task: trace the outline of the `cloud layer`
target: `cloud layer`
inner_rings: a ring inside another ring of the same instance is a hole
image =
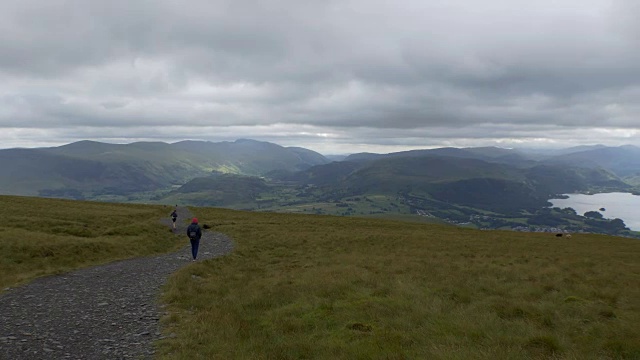
[[[394,150],[440,146],[559,146],[595,143],[640,145],[640,26],[637,21],[640,7],[636,1],[575,0],[554,1],[490,0],[479,2],[456,0],[403,1],[363,0],[176,1],[172,0],[137,1],[27,0],[4,0],[0,6],[0,122],[2,147],[55,145],[82,139],[122,142],[142,140],[178,141],[183,139],[228,140],[246,137],[311,148],[326,153]]]

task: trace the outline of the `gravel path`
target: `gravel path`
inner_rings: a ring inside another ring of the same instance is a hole
[[[176,233],[187,246],[179,252],[153,257],[137,258],[79,270],[61,275],[41,278],[21,287],[10,289],[0,296],[0,360],[33,359],[151,359],[154,353],[153,342],[161,338],[159,322],[162,312],[157,300],[161,287],[172,273],[191,262],[190,246],[185,234],[187,225],[181,223],[181,219],[191,219],[187,209],[180,208]],[[233,248],[231,240],[222,234],[205,231],[201,240],[198,260],[206,259],[228,254]],[[170,227],[170,219],[162,222]]]

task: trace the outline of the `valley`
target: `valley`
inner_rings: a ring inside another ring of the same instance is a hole
[[[543,204],[537,209],[506,211],[491,211],[482,208],[482,204],[470,205],[462,205],[435,199],[431,195],[424,193],[400,192],[396,194],[373,193],[357,194],[315,187],[278,184],[272,184],[261,192],[255,190],[253,198],[241,198],[229,197],[229,193],[223,192],[217,194],[209,191],[193,192],[187,195],[171,192],[158,200],[167,204],[198,204],[198,206],[210,206],[252,211],[383,218],[425,223],[444,223],[484,230],[493,229],[532,232],[577,233],[598,233],[634,237],[640,237],[639,233],[628,229],[619,221],[603,219],[593,219],[582,216],[571,209],[550,208]],[[252,192],[245,190],[244,195]]]
[[[496,148],[446,148],[417,150],[386,154],[352,154],[337,162],[308,149],[287,148],[271,143],[243,139],[233,142],[218,143],[187,141],[172,144],[158,143],[107,144],[85,141],[54,148],[0,150],[0,164],[10,171],[0,175],[0,192],[5,194],[130,203],[203,206],[255,211],[383,218],[430,223],[447,223],[471,228],[540,232],[597,233],[638,238],[638,233],[628,229],[621,220],[585,216],[570,209],[552,208],[549,199],[569,193],[639,192],[636,179],[640,176],[640,148],[625,146],[615,148],[598,146],[544,152]]]

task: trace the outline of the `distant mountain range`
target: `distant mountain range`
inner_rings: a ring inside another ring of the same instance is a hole
[[[426,149],[383,154],[363,153],[333,157],[334,161],[316,152],[301,147],[283,147],[273,143],[243,139],[232,142],[218,142],[184,141],[171,144],[159,142],[140,142],[128,144],[109,144],[90,141],[82,141],[58,147],[45,148],[0,150],[0,194],[96,199],[106,196],[127,196],[138,193],[163,191],[173,200],[192,202],[207,192],[224,204],[242,201],[246,202],[269,190],[270,182],[288,183],[297,186],[312,186],[329,194],[424,194],[434,200],[479,208],[500,210],[543,206],[551,195],[573,192],[596,191],[634,191],[640,182],[640,148],[632,146],[608,147],[601,145],[542,151],[491,147]],[[160,200],[165,196],[158,193],[153,199]]]
[[[578,162],[569,155],[550,156],[536,161],[533,156],[509,150],[493,148],[480,148],[466,149],[444,148],[431,150],[421,150],[388,154],[358,154],[350,156],[344,161],[314,166],[306,170],[287,174],[281,172],[273,174],[275,179],[323,187],[329,192],[345,191],[350,194],[384,194],[415,193],[426,194],[436,200],[498,211],[508,211],[545,206],[547,200],[555,194],[589,191],[629,191],[633,186],[623,181],[612,169],[607,169],[595,162]],[[587,158],[598,158],[593,154],[580,154]],[[629,149],[620,149],[619,153],[626,156]],[[586,151],[597,152],[611,150],[611,148]],[[630,173],[627,167],[623,173]]]
[[[90,141],[82,141],[58,147],[45,148],[0,150],[0,193],[4,194],[48,196],[77,198],[92,197],[103,194],[121,195],[145,191],[153,191],[173,185],[181,185],[195,178],[217,173],[232,173],[257,176],[275,170],[300,171],[315,165],[325,164],[330,161],[320,154],[303,148],[289,148],[266,142],[242,139],[234,142],[211,142],[185,141],[172,144],[157,142],[141,142],[129,144],[109,144]]]

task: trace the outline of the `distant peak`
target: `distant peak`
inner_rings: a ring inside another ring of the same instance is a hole
[[[79,141],[73,142],[66,145],[83,144],[107,144],[102,142],[91,140],[81,140]]]
[[[240,139],[235,140],[236,143],[249,142],[257,143],[261,143],[262,141],[253,140],[253,139],[240,138]]]
[[[90,140],[79,140],[81,141],[74,142],[67,144],[59,146],[59,148],[72,147],[97,146],[103,146],[116,145],[114,144],[113,144],[101,142]]]

